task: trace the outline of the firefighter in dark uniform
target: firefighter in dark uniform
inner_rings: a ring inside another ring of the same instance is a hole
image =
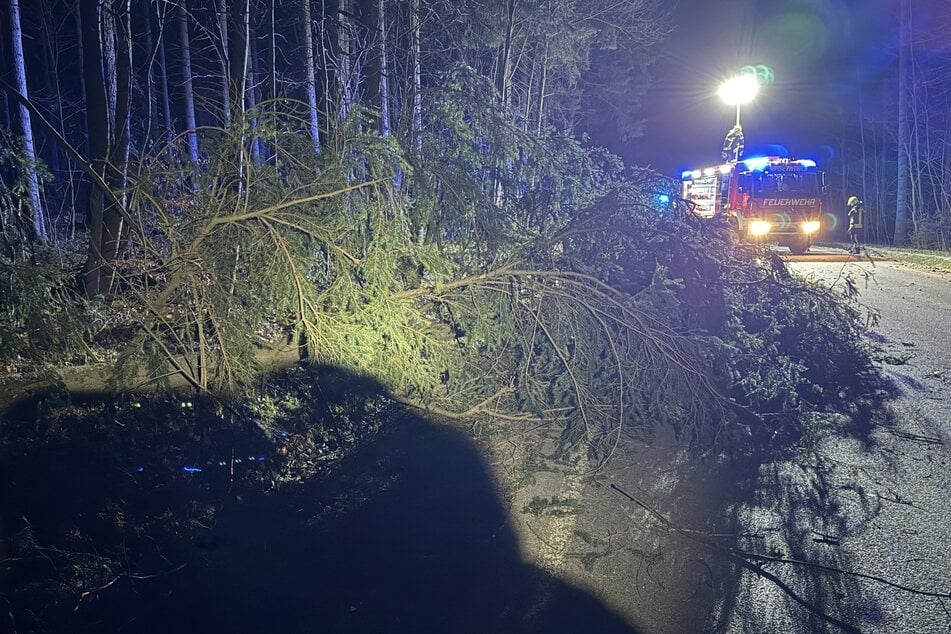
[[[860,238],[863,225],[864,207],[863,202],[855,195],[849,197],[847,202],[848,234],[851,241],[851,245],[849,251],[854,254],[860,253]]]
[[[723,160],[738,159],[742,155],[744,148],[744,135],[741,127],[738,123],[726,135],[721,156]]]

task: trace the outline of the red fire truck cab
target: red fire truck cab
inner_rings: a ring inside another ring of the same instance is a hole
[[[822,195],[824,188],[824,176],[813,160],[772,157],[755,157],[701,169],[687,170],[682,173],[683,198],[691,203],[695,214],[703,218],[726,216],[743,236],[755,241],[776,243],[788,247],[793,254],[804,254],[823,228]]]

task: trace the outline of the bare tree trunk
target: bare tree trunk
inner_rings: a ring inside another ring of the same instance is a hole
[[[541,74],[538,98],[536,126],[536,131],[539,135],[542,132],[545,120],[544,116],[546,101],[545,103],[546,96],[549,65],[549,43],[546,39],[541,67]]]
[[[525,91],[522,118],[522,128],[525,133],[529,133],[530,125],[533,119],[532,112],[534,104],[534,96],[533,92],[535,85],[535,78],[538,67],[538,59],[537,52],[533,50],[532,61],[525,85]]]
[[[279,92],[276,48],[277,50],[276,29],[276,13],[275,4],[276,0],[271,0],[270,9],[270,48],[269,53],[270,91],[271,101],[269,110],[270,114],[271,128],[272,132],[276,130],[277,126],[277,101],[279,97]],[[277,165],[278,159],[277,154],[279,137],[273,135],[271,143],[265,143],[265,152],[270,155],[274,165]]]
[[[894,245],[907,245],[911,236],[911,225],[908,184],[910,174],[909,170],[908,153],[910,149],[910,140],[908,114],[908,94],[912,87],[910,83],[910,21],[909,0],[901,0],[899,6],[900,14],[899,19],[900,37],[899,60],[898,150],[897,188]]]
[[[161,92],[163,121],[165,128],[166,136],[168,143],[172,142],[174,135],[174,123],[171,114],[165,46],[165,39],[164,34],[167,21],[160,8],[157,8],[157,15],[159,23],[158,42],[158,51],[160,71],[159,79]]]
[[[512,54],[515,26],[515,17],[517,10],[518,0],[507,0],[504,30],[504,34],[496,78],[496,86],[503,104],[509,105],[511,100]]]
[[[360,0],[359,5],[361,20],[361,33],[366,33],[367,42],[359,58],[364,60],[361,68],[355,72],[366,84],[363,104],[378,111],[377,130],[382,136],[390,135],[389,102],[389,88],[387,80],[388,50],[385,0]]]
[[[57,32],[50,27],[55,18],[47,0],[35,0],[39,4],[42,15],[40,32],[42,41],[43,61],[43,81],[48,95],[55,95],[59,121],[63,122],[62,97],[59,78],[59,59],[60,49],[57,37]],[[50,142],[47,146],[49,168],[53,175],[53,186],[56,187],[60,181],[59,177],[62,173],[64,158],[59,144]],[[38,150],[42,156],[42,143],[34,143],[40,146]],[[48,206],[45,210],[48,221],[50,210]]]
[[[420,14],[420,0],[410,0],[409,32],[410,40],[410,51],[412,68],[411,75],[411,93],[412,105],[411,136],[417,155],[422,155],[422,141],[421,137],[422,119],[421,96],[421,60],[420,31],[421,27]]]
[[[230,56],[228,36],[229,30],[228,5],[226,0],[218,0],[218,9],[217,21],[219,32],[221,52],[222,78],[221,76],[222,91],[223,125],[226,130],[230,130],[232,125],[230,85]]]
[[[36,166],[36,155],[33,137],[30,113],[26,105],[21,103],[19,107],[19,116],[23,138],[23,148],[25,157],[27,161],[27,182],[31,206],[33,231],[35,239],[48,240],[45,218],[40,196],[39,181]],[[12,51],[14,71],[17,89],[25,99],[29,98],[28,91],[21,29],[19,4],[18,0],[11,0],[9,5],[12,42]]]
[[[859,96],[859,122],[860,144],[861,160],[860,164],[861,168],[861,197],[863,201],[867,201],[868,197],[867,176],[866,178],[867,170],[868,154],[867,150],[865,124],[864,115],[864,100],[861,94]]]
[[[251,128],[251,157],[253,165],[259,165],[261,158],[261,143],[257,133],[258,117],[256,109],[259,102],[258,93],[258,85],[259,79],[256,70],[258,61],[255,40],[256,34],[252,31],[250,21],[250,0],[248,0],[244,18],[245,22],[246,50],[245,56],[247,81],[245,93],[247,104],[247,111],[252,112],[250,130]]]
[[[70,225],[68,233],[69,239],[74,239],[78,225],[78,220],[80,216],[88,218],[88,208],[89,198],[84,198],[81,191],[82,181],[74,175],[71,169],[69,175],[69,188],[72,193]],[[81,76],[86,66],[84,46],[82,37],[81,2],[75,4],[71,14],[75,21],[77,49]],[[84,75],[79,83],[80,91],[80,103],[84,107],[88,107]],[[89,139],[88,130],[84,127],[81,131],[83,138]],[[87,123],[88,115],[82,119],[83,125]],[[61,115],[61,125],[64,117]]]
[[[183,85],[185,105],[185,122],[190,158],[193,164],[198,164],[199,157],[193,89],[190,44],[188,29],[188,14],[185,4],[185,0],[178,0],[180,33],[183,76]]]
[[[82,43],[83,81],[86,100],[85,107],[88,148],[92,169],[105,179],[109,144],[108,108],[102,63],[102,53],[99,35],[99,0],[80,0],[80,10],[78,28]],[[104,263],[102,249],[103,221],[105,194],[100,187],[92,185],[86,223],[89,234],[86,262],[84,268],[84,289],[87,297],[94,297],[100,293],[100,276]]]
[[[279,95],[277,74],[276,37],[276,21],[275,0],[271,0],[270,9],[270,51],[269,49],[270,94],[272,101],[272,113],[276,113],[276,101]]]
[[[0,90],[0,123],[6,130],[13,130],[12,114],[10,110],[11,106],[6,91]],[[0,37],[0,70],[13,67],[12,58],[12,54],[7,49],[7,41],[5,37]]]
[[[339,6],[337,16],[338,81],[339,99],[337,113],[338,123],[342,124],[352,110],[354,98],[354,82],[352,28],[353,4],[352,0],[339,0]]]
[[[100,6],[100,44],[102,52],[107,100],[107,123],[109,127],[109,140],[115,139],[116,132],[112,127],[116,121],[117,89],[116,62],[117,56],[115,26],[113,13],[109,4],[111,0],[103,0]]]
[[[109,125],[111,132],[109,160],[106,167],[108,177],[107,182],[115,192],[121,192],[117,200],[114,195],[104,211],[103,220],[102,253],[106,265],[100,274],[100,293],[107,294],[114,290],[117,270],[115,264],[119,259],[125,234],[129,231],[123,220],[127,205],[128,164],[131,150],[132,78],[132,62],[133,38],[131,20],[131,0],[117,0],[118,10],[110,11],[103,15],[104,24],[111,33],[111,60],[106,60],[115,66],[107,75],[115,84],[107,89],[113,91],[109,98],[114,98]],[[123,19],[117,25],[115,19],[116,15]]]
[[[241,15],[240,20],[240,29],[236,29],[234,38],[229,39],[233,52],[230,57],[232,65],[232,78],[235,95],[233,112],[240,116],[242,122],[249,111],[256,107],[254,67],[250,16],[251,7],[250,0],[246,0],[240,6]],[[257,164],[260,151],[257,135],[254,130],[257,123],[256,118],[252,118],[250,123],[251,131],[251,153],[253,162]],[[239,173],[242,179],[239,189],[243,190],[247,167],[243,151],[239,157]],[[246,140],[244,134],[245,125],[241,125],[241,132],[242,136],[241,143],[243,147]]]
[[[380,46],[379,50],[380,80],[379,84],[381,117],[381,134],[388,137],[391,132],[389,79],[388,74],[388,48],[387,41],[388,33],[385,0],[378,0],[379,27]]]
[[[311,0],[302,0],[303,11],[305,67],[306,75],[305,83],[309,120],[309,130],[316,154],[320,152],[319,118],[316,93],[316,80],[314,64],[313,27],[311,8]]]
[[[141,5],[144,9],[144,18],[147,58],[146,76],[147,88],[147,96],[146,129],[145,140],[150,144],[154,139],[154,122],[157,117],[158,105],[158,100],[156,92],[155,64],[156,50],[153,32],[151,10],[148,0],[141,0]]]

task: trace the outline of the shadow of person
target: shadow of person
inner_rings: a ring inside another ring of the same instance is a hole
[[[213,548],[195,548],[193,561],[173,578],[138,584],[136,598],[116,592],[113,601],[144,601],[134,618],[121,631],[233,632],[357,632],[366,633],[569,632],[630,633],[636,631],[595,598],[522,561],[518,542],[492,479],[475,445],[461,432],[405,413],[320,479],[232,505],[218,515]],[[90,613],[107,613],[109,601],[101,601]]]

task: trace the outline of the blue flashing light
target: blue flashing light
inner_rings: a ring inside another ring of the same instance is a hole
[[[144,466],[138,466],[135,470],[136,472],[140,473],[144,472]]]
[[[681,175],[682,180],[690,180],[691,178],[692,171],[690,170],[684,170]]]
[[[198,473],[202,472],[202,468],[195,466],[187,465],[183,467],[183,471],[187,472],[188,473]]]
[[[812,168],[816,167],[816,162],[810,159],[801,159],[795,162],[807,168],[813,167]]]
[[[658,201],[663,204],[666,204],[670,202],[670,196],[666,194],[662,194],[658,195]]]
[[[743,163],[748,170],[759,171],[764,170],[769,164],[769,157],[753,157],[744,160]]]
[[[261,462],[265,461],[265,456],[262,455],[257,457],[257,461]]]

